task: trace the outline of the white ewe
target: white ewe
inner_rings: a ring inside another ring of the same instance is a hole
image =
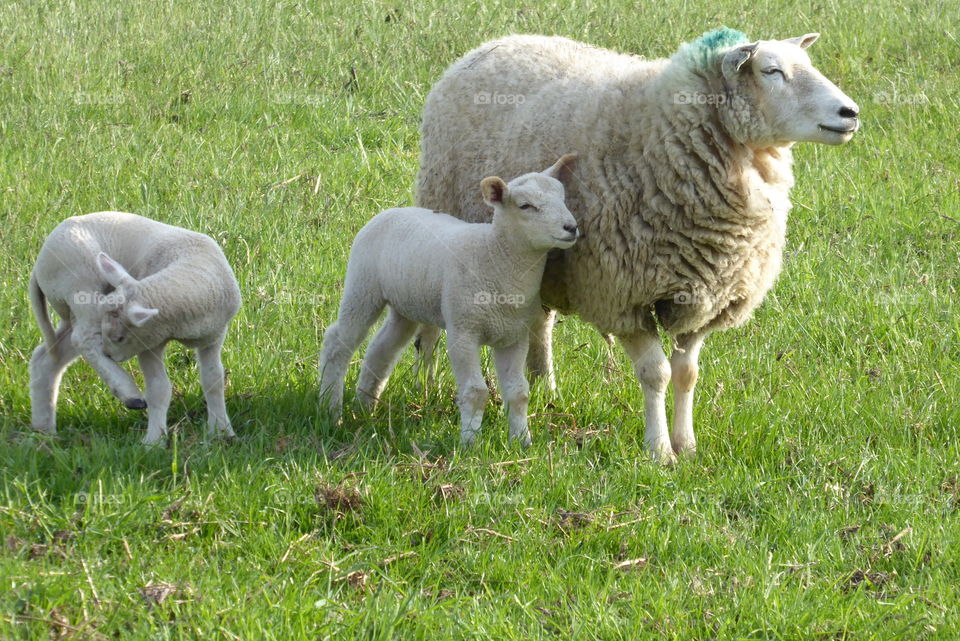
[[[548,249],[572,247],[579,233],[574,219],[564,204],[564,188],[559,179],[570,173],[575,157],[567,154],[544,172],[525,174],[506,184],[495,175],[480,182],[484,202],[494,209],[492,224],[471,224],[420,208],[391,209],[378,214],[358,233],[350,253],[338,320],[326,330],[320,360],[321,398],[335,419],[341,415],[345,374],[351,357],[386,305],[390,308],[387,320],[367,349],[357,387],[366,405],[376,403],[402,350],[422,323],[447,330],[447,349],[458,386],[462,446],[471,444],[479,431],[488,392],[480,367],[479,346],[491,345],[508,415],[510,439],[530,444],[527,422],[528,386],[523,370],[527,351],[530,321],[540,312],[539,288]]]
[[[669,60],[646,61],[557,37],[511,36],[484,44],[454,63],[432,89],[424,106],[417,204],[473,222],[490,219],[473,189],[471,177],[499,168],[511,176],[552,156],[558,149],[578,151],[581,158],[567,188],[567,202],[584,235],[569,251],[550,253],[540,295],[548,308],[578,315],[604,333],[617,335],[631,359],[645,397],[646,445],[664,463],[695,447],[691,404],[701,343],[710,332],[744,323],[765,296],[780,271],[792,179],[790,146],[797,141],[839,144],[849,141],[858,127],[858,106],[812,66],[804,49],[816,40],[817,33],[780,41],[748,42],[743,34],[723,27],[683,47]],[[550,339],[555,312],[547,311],[536,320],[527,364],[553,388]],[[664,393],[672,375],[675,392],[674,427],[668,434]],[[670,362],[661,347],[658,326],[676,338]]]
[[[197,350],[202,386],[208,408],[210,433],[233,436],[224,401],[224,371],[219,355],[229,322],[239,309],[241,297],[233,272],[217,243],[208,236],[131,214],[118,212],[102,212],[66,219],[52,231],[44,243],[31,276],[29,297],[46,342],[36,348],[30,363],[31,382],[32,426],[41,432],[56,433],[56,401],[62,372],[79,355],[89,362],[112,391],[130,409],[148,409],[148,428],[144,444],[156,444],[164,437],[172,387],[163,364],[163,350],[171,339]],[[137,355],[146,383],[146,402],[130,375],[117,364]],[[56,332],[49,321],[47,301],[62,319]]]

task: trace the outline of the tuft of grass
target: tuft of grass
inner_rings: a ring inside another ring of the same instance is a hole
[[[958,16],[947,3],[882,0],[870,6],[839,0],[785,13],[779,3],[686,2],[682,12],[667,4],[489,2],[453,5],[435,0],[217,4],[130,0],[120,3],[4,3],[0,8],[0,248],[0,585],[0,638],[513,639],[527,638],[826,639],[957,638],[958,443],[960,368],[958,153]],[[535,387],[531,405],[534,445],[524,452],[508,446],[503,414],[491,409],[477,448],[458,452],[453,380],[442,356],[437,386],[415,392],[410,357],[404,359],[375,414],[350,410],[341,426],[316,417],[316,355],[323,330],[335,317],[350,241],[366,220],[382,208],[409,204],[417,165],[419,112],[430,85],[455,58],[485,40],[516,31],[555,34],[656,58],[722,23],[763,39],[822,32],[810,55],[862,108],[864,129],[842,149],[799,144],[788,245],[782,278],[749,325],[711,337],[704,350],[695,413],[700,455],[669,470],[650,465],[643,454],[642,396],[621,353],[608,369],[605,344],[589,326],[565,317],[554,334],[560,388],[553,398]],[[66,216],[108,209],[131,211],[213,235],[234,267],[246,299],[225,346],[229,410],[239,437],[234,443],[208,443],[201,437],[205,413],[195,365],[186,350],[171,348],[167,362],[176,391],[170,412],[176,447],[149,451],[139,445],[145,417],[122,409],[85,365],[76,364],[63,377],[57,439],[30,433],[27,361],[39,338],[27,301],[27,278],[44,236]]]

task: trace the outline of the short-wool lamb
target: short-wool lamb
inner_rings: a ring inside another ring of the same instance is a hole
[[[570,250],[550,252],[541,292],[547,311],[536,320],[528,360],[531,371],[554,386],[550,342],[555,310],[577,314],[606,334],[617,335],[632,361],[645,395],[646,444],[656,459],[671,463],[678,453],[695,450],[691,403],[700,347],[708,333],[746,322],[773,284],[781,268],[792,175],[791,145],[798,140],[836,145],[849,141],[858,127],[858,106],[812,66],[805,49],[818,37],[815,33],[787,40],[749,42],[743,34],[723,27],[681,47],[672,58],[648,61],[557,37],[511,36],[483,44],[453,64],[431,90],[424,107],[416,203],[473,222],[490,218],[471,186],[472,177],[499,168],[509,177],[561,150],[577,151],[581,157],[567,190],[567,202],[584,235]],[[668,434],[664,404],[666,385],[672,380],[675,390],[674,427]],[[675,348],[669,362],[660,344],[659,328],[674,336]]]
[[[480,345],[491,345],[508,415],[510,439],[530,444],[526,415],[530,390],[524,374],[530,323],[540,309],[539,288],[548,250],[573,246],[579,233],[574,219],[564,204],[563,179],[574,165],[574,155],[565,155],[545,172],[524,174],[507,184],[494,175],[480,182],[484,202],[494,210],[492,224],[472,224],[421,208],[390,209],[377,215],[360,230],[351,249],[338,319],[325,332],[320,360],[321,400],[335,419],[341,415],[344,381],[349,360],[385,307],[390,306],[387,319],[368,347],[358,383],[358,396],[369,406],[378,401],[401,351],[422,324],[447,330],[447,349],[458,387],[458,403],[461,415],[461,445],[471,444],[479,431],[488,392],[479,361]]]
[[[30,365],[31,381],[32,426],[41,432],[56,433],[56,402],[62,372],[81,355],[128,408],[148,410],[148,430],[142,442],[150,445],[159,443],[167,433],[166,418],[173,388],[164,368],[163,351],[171,339],[196,349],[203,392],[207,403],[210,434],[234,436],[225,405],[221,349],[229,323],[239,309],[242,300],[234,274],[218,244],[209,236],[128,213],[102,212],[65,219],[50,233],[40,252],[30,280],[30,298],[45,341],[35,349]],[[145,379],[146,401],[131,376],[118,364],[136,355]],[[47,302],[62,319],[56,331],[49,320]]]

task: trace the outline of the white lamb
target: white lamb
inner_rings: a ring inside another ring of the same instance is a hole
[[[150,445],[160,442],[166,434],[166,416],[173,388],[164,368],[163,351],[171,339],[197,350],[201,382],[208,409],[210,435],[234,436],[224,403],[224,372],[220,355],[228,324],[240,307],[240,291],[230,266],[217,243],[206,235],[122,212],[103,212],[67,218],[45,239],[30,280],[30,300],[45,341],[36,349],[30,362],[32,417],[34,430],[56,433],[56,401],[62,373],[77,356],[83,356],[128,409],[148,409],[148,429],[142,443]],[[136,355],[145,378],[146,402],[131,376],[118,364]],[[62,319],[55,332],[47,313],[47,300]]]
[[[618,336],[632,362],[645,396],[646,445],[657,459],[671,463],[677,453],[695,450],[691,405],[702,343],[709,333],[746,322],[773,284],[781,266],[792,176],[791,144],[798,141],[840,144],[849,141],[858,127],[858,106],[812,66],[805,49],[817,39],[817,33],[787,40],[749,42],[741,32],[720,28],[683,47],[670,59],[648,61],[556,37],[512,36],[486,43],[454,63],[430,91],[423,111],[422,148],[416,203],[475,223],[490,217],[473,191],[471,177],[498,169],[510,176],[550,158],[558,150],[576,150],[581,156],[567,189],[567,202],[584,235],[569,251],[551,252],[544,274],[541,298],[548,308],[578,315],[604,333]],[[527,363],[553,387],[550,340],[555,311],[538,316]],[[673,432],[666,430],[665,390],[672,377],[675,395]],[[676,346],[669,362],[661,347],[659,328],[674,336]],[[420,336],[429,355],[436,331]]]
[[[526,413],[530,391],[524,374],[530,323],[540,309],[539,290],[547,251],[572,246],[578,237],[576,222],[564,204],[563,180],[574,165],[575,155],[565,155],[544,172],[524,174],[507,184],[494,175],[481,181],[483,200],[494,211],[492,224],[471,224],[421,208],[390,209],[377,215],[359,232],[351,249],[338,319],[325,333],[320,362],[320,396],[335,419],[341,415],[345,373],[350,359],[385,306],[390,307],[386,322],[368,346],[358,384],[359,396],[368,407],[377,402],[402,351],[421,323],[447,329],[447,349],[458,387],[458,403],[461,415],[461,445],[472,444],[479,430],[488,393],[479,361],[479,346],[491,345],[508,415],[510,440],[530,444]]]

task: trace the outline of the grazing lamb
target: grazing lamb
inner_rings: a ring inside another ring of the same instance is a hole
[[[62,372],[78,355],[84,358],[128,409],[148,409],[148,428],[143,444],[157,444],[166,435],[166,416],[173,388],[164,368],[163,351],[171,339],[197,350],[201,382],[208,409],[210,434],[233,436],[224,401],[224,373],[220,355],[227,326],[240,307],[241,297],[233,272],[216,241],[205,235],[124,212],[103,212],[69,218],[56,227],[44,243],[30,279],[30,296],[34,312],[45,340],[35,351],[30,364],[33,429],[55,434],[56,402]],[[118,364],[136,355],[145,378],[146,402],[131,376]],[[62,320],[54,332],[47,309],[47,300]]]
[[[366,350],[358,385],[362,400],[368,407],[378,400],[402,350],[416,332],[419,322],[447,329],[447,349],[458,386],[458,400],[461,416],[461,445],[472,444],[480,427],[488,392],[480,365],[479,346],[491,345],[508,415],[510,440],[530,444],[526,413],[529,388],[523,371],[528,345],[530,323],[541,307],[538,293],[548,250],[573,246],[578,235],[575,221],[565,205],[562,180],[570,173],[576,156],[565,155],[543,173],[524,174],[507,184],[494,175],[480,182],[484,202],[494,209],[492,224],[470,224],[429,210],[416,208],[391,209],[378,214],[358,233],[350,254],[338,319],[325,333],[320,362],[320,396],[335,419],[341,415],[345,373],[351,357],[386,305],[390,307],[387,319]]]
[[[632,362],[645,396],[646,444],[655,458],[669,464],[678,453],[695,450],[692,398],[701,346],[708,333],[745,323],[771,287],[780,271],[792,176],[791,144],[801,141],[838,145],[849,141],[858,127],[858,106],[812,66],[805,49],[817,39],[817,33],[787,40],[749,42],[741,32],[721,28],[681,47],[670,59],[648,61],[556,37],[512,36],[484,44],[453,64],[431,90],[424,107],[416,203],[473,222],[490,219],[472,187],[472,177],[498,168],[513,176],[560,150],[577,150],[581,158],[567,188],[567,202],[584,236],[571,250],[550,252],[540,295],[547,309],[535,323],[527,365],[553,388],[550,340],[555,311],[575,313],[605,334],[616,334]],[[672,435],[667,430],[664,394],[671,377],[676,393]],[[662,350],[658,327],[674,337],[675,347],[669,362]]]

